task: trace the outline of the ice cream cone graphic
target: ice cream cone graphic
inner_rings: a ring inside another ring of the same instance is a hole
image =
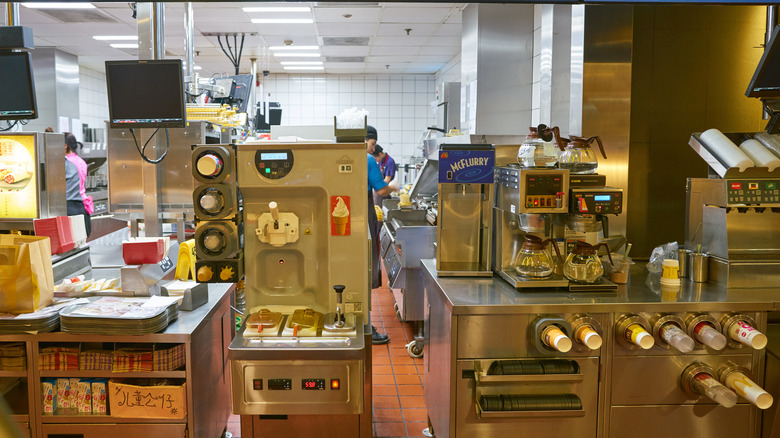
[[[333,210],[332,214],[333,222],[336,227],[336,235],[346,235],[346,228],[349,221],[349,211],[345,202],[341,197],[337,197],[337,201],[336,205]]]

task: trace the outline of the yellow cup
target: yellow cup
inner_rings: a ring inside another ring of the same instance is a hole
[[[662,277],[669,279],[679,279],[679,263],[677,260],[669,259],[664,259],[662,267]]]

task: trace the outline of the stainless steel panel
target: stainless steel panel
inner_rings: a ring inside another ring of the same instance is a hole
[[[44,132],[47,127],[53,127],[56,131],[59,124],[59,116],[68,118],[68,131],[76,128],[70,126],[70,119],[80,118],[79,101],[79,68],[77,56],[52,48],[39,47],[32,51],[32,62],[38,111],[38,118],[30,120],[24,129],[30,131]]]
[[[657,438],[661,436],[724,438],[752,437],[756,436],[756,426],[751,420],[751,414],[752,408],[748,405],[738,405],[728,409],[720,406],[706,405],[668,405],[658,406],[613,407],[610,411],[610,425],[609,432],[606,436],[612,438],[623,438],[629,436],[633,438]]]
[[[539,85],[540,90],[539,95],[539,123],[543,123],[549,126],[557,126],[557,119],[553,122],[552,115],[552,80],[554,64],[553,62],[554,50],[553,44],[554,34],[554,18],[555,6],[551,4],[543,4],[541,7],[541,19],[540,28],[534,31],[540,33],[539,43],[541,48],[533,50],[539,53]],[[570,40],[567,45],[570,46]]]
[[[545,119],[540,116],[540,122],[553,126],[558,126],[563,133],[575,132],[570,128],[570,119],[572,115],[572,100],[578,100],[577,104],[579,109],[578,118],[581,114],[582,97],[581,92],[581,82],[579,90],[580,94],[573,94],[575,78],[573,70],[575,66],[575,31],[582,33],[582,27],[575,28],[573,20],[573,9],[578,6],[566,5],[553,5],[552,39],[551,43],[552,57],[550,104],[550,119]],[[582,63],[581,53],[582,47],[580,44],[579,73],[580,82]],[[545,99],[544,92],[540,97],[540,104],[544,105]],[[582,130],[578,125],[577,132]]]
[[[170,146],[168,154],[162,163],[158,165],[160,192],[158,211],[163,212],[176,212],[193,213],[192,199],[193,191],[196,185],[190,169],[191,157],[191,146],[197,144],[226,143],[228,133],[221,130],[219,126],[204,122],[192,122],[185,128],[169,128]],[[142,166],[143,162],[138,153],[131,134],[125,129],[108,129],[108,150],[109,180],[108,184],[110,211],[114,213],[141,213],[143,209],[144,195]],[[145,129],[135,133],[139,143],[146,141],[154,130]],[[164,149],[165,139],[164,133],[158,132],[156,141],[162,141],[154,147],[160,153]]]
[[[360,414],[363,409],[363,360],[341,361],[311,360],[286,361],[256,360],[247,361],[231,360],[231,373],[233,392],[233,412],[244,415],[346,414]],[[303,385],[303,379],[323,379],[325,387],[320,390],[306,390]],[[275,390],[270,387],[269,379],[290,379],[290,388],[285,390]],[[331,389],[331,379],[339,379],[341,387],[337,390]],[[258,379],[262,381],[262,389],[256,389],[253,384]]]
[[[668,351],[666,356],[654,356],[614,357],[612,361],[611,401],[612,405],[672,405],[695,404],[699,406],[716,403],[704,396],[696,397],[685,392],[681,387],[680,378],[685,368],[690,364],[697,361],[705,363],[716,370],[727,361],[731,361],[748,369],[752,368],[752,352],[747,350],[746,354],[737,355],[733,350],[723,354],[712,354],[704,356],[675,354]],[[741,404],[746,401],[740,400]]]
[[[702,226],[702,250],[715,256],[732,259],[736,258],[769,259],[780,260],[780,225],[780,212],[773,212],[769,209],[758,211],[752,207],[740,213],[736,208],[728,210],[720,207],[704,205],[703,209]]]
[[[764,387],[770,394],[777,396],[780,392],[780,324],[770,324],[766,332],[769,342],[767,347],[766,364]],[[772,407],[764,412],[762,420],[762,438],[770,438],[780,436],[780,403],[775,403]]]
[[[426,302],[424,329],[425,340],[424,345],[424,379],[425,385],[424,398],[430,423],[433,427],[435,434],[442,437],[455,437],[456,406],[457,400],[456,388],[457,380],[461,377],[456,375],[456,349],[454,341],[458,339],[457,317],[452,314],[449,307],[434,280],[426,272],[424,282],[425,286]]]
[[[708,264],[708,277],[709,281],[723,285],[729,288],[759,288],[774,287],[780,283],[780,260],[758,260],[751,261],[729,260],[713,257],[709,257]]]
[[[451,275],[474,275],[492,276],[491,265],[492,217],[492,184],[439,184],[439,214],[437,224],[437,267],[441,273],[447,272]]]
[[[599,371],[599,358],[583,358],[577,360],[584,379],[579,382],[558,382],[553,379],[536,382],[530,381],[517,384],[506,384],[477,386],[475,380],[461,377],[463,371],[474,370],[474,361],[458,361],[456,370],[457,382],[457,420],[455,433],[448,436],[453,437],[471,437],[506,436],[521,437],[558,436],[591,438],[597,436]],[[584,416],[546,418],[542,415],[516,420],[478,418],[475,407],[475,399],[481,395],[498,394],[564,394],[575,393],[582,401]],[[434,430],[439,433],[434,424]]]
[[[420,172],[418,173],[416,178],[409,193],[412,200],[420,196],[432,196],[438,192],[438,176],[439,171],[438,166],[438,155],[435,160],[426,160]]]

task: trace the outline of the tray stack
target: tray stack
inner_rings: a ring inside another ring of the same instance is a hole
[[[177,319],[178,315],[177,298],[161,297],[138,298],[103,297],[98,299],[92,298],[89,303],[70,306],[60,311],[60,325],[62,331],[82,334],[139,335],[157,333],[165,330],[171,322]]]
[[[0,313],[0,334],[44,333],[57,330],[60,324],[60,311],[65,307],[76,304],[75,300],[70,299],[64,301],[56,302],[49,306],[32,313],[22,314],[14,314]]]

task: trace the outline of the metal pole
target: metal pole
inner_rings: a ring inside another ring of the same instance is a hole
[[[7,2],[6,5],[6,26],[20,26],[19,13],[19,3]]]
[[[247,108],[247,116],[249,120],[253,120],[256,110],[256,94],[255,85],[257,81],[257,58],[250,58],[251,64],[251,68],[250,72],[252,77],[252,80],[250,88],[249,101]]]
[[[191,81],[195,79],[193,77],[194,71],[194,29],[193,10],[193,6],[191,2],[186,2],[184,6],[185,10],[184,22],[185,38],[184,45],[185,43],[185,60],[186,64],[185,75],[189,77]]]
[[[138,59],[163,59],[165,54],[164,35],[164,3],[137,3],[137,23],[139,47]],[[145,230],[145,235],[150,237],[162,235],[162,224],[159,214],[161,207],[162,199],[160,187],[161,179],[160,173],[162,169],[158,166],[144,161],[141,165],[143,184],[143,219]],[[164,148],[165,135],[158,134],[154,140],[154,152],[151,156],[158,156]],[[139,141],[150,137],[154,131],[150,129],[142,129]]]
[[[767,20],[766,24],[765,43],[768,43],[774,29],[774,28],[778,23],[778,5],[767,5],[766,21]]]

